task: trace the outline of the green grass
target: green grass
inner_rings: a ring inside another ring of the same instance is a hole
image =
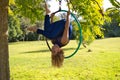
[[[92,43],[88,48],[89,48],[93,51],[91,52],[86,52],[89,51],[81,46],[80,50],[77,53],[77,54],[69,59],[65,59],[64,64],[62,68],[55,68],[51,66],[51,57],[50,52],[47,47],[45,42],[43,41],[24,42],[10,43],[9,46],[10,62],[11,80],[120,80],[120,38],[109,38],[107,39],[97,40]],[[65,54],[68,55],[69,55],[69,53],[73,52],[77,45],[75,41],[71,41],[69,45],[64,48]]]

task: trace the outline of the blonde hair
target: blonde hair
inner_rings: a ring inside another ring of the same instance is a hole
[[[57,67],[58,67],[58,68],[62,66],[64,61],[64,53],[62,49],[61,48],[60,52],[56,53],[57,54],[52,53],[51,56],[51,58],[52,66]]]

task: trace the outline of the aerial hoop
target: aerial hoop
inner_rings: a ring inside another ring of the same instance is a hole
[[[70,15],[71,13],[71,15],[75,20],[79,29],[80,36],[79,37],[79,42],[77,47],[75,51],[68,56],[63,57],[66,59],[71,57],[75,55],[79,49],[82,42],[82,29],[80,24],[78,20],[75,15],[71,12]],[[61,12],[69,12],[66,10],[59,10],[54,13]],[[49,44],[46,38],[46,42],[49,49],[51,51],[50,45]]]

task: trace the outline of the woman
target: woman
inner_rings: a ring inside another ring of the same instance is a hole
[[[70,10],[68,10],[66,18],[66,20],[64,19],[54,22],[53,21],[54,14],[55,13],[51,14],[51,23],[50,20],[49,14],[50,12],[48,8],[47,9],[47,4],[45,3],[46,14],[44,24],[44,30],[38,29],[36,28],[38,27],[29,27],[28,30],[36,32],[39,34],[41,34],[50,39],[53,44],[51,52],[53,53],[51,54],[52,60],[52,65],[56,67],[61,67],[63,63],[64,59],[64,53],[62,49],[60,48],[68,44],[70,36],[71,36],[72,30],[72,25],[70,25],[69,20]]]

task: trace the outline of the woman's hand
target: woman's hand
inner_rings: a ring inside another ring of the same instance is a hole
[[[51,18],[53,18],[55,14],[53,12],[51,15]]]
[[[67,15],[68,17],[70,14],[70,10],[68,10]]]

